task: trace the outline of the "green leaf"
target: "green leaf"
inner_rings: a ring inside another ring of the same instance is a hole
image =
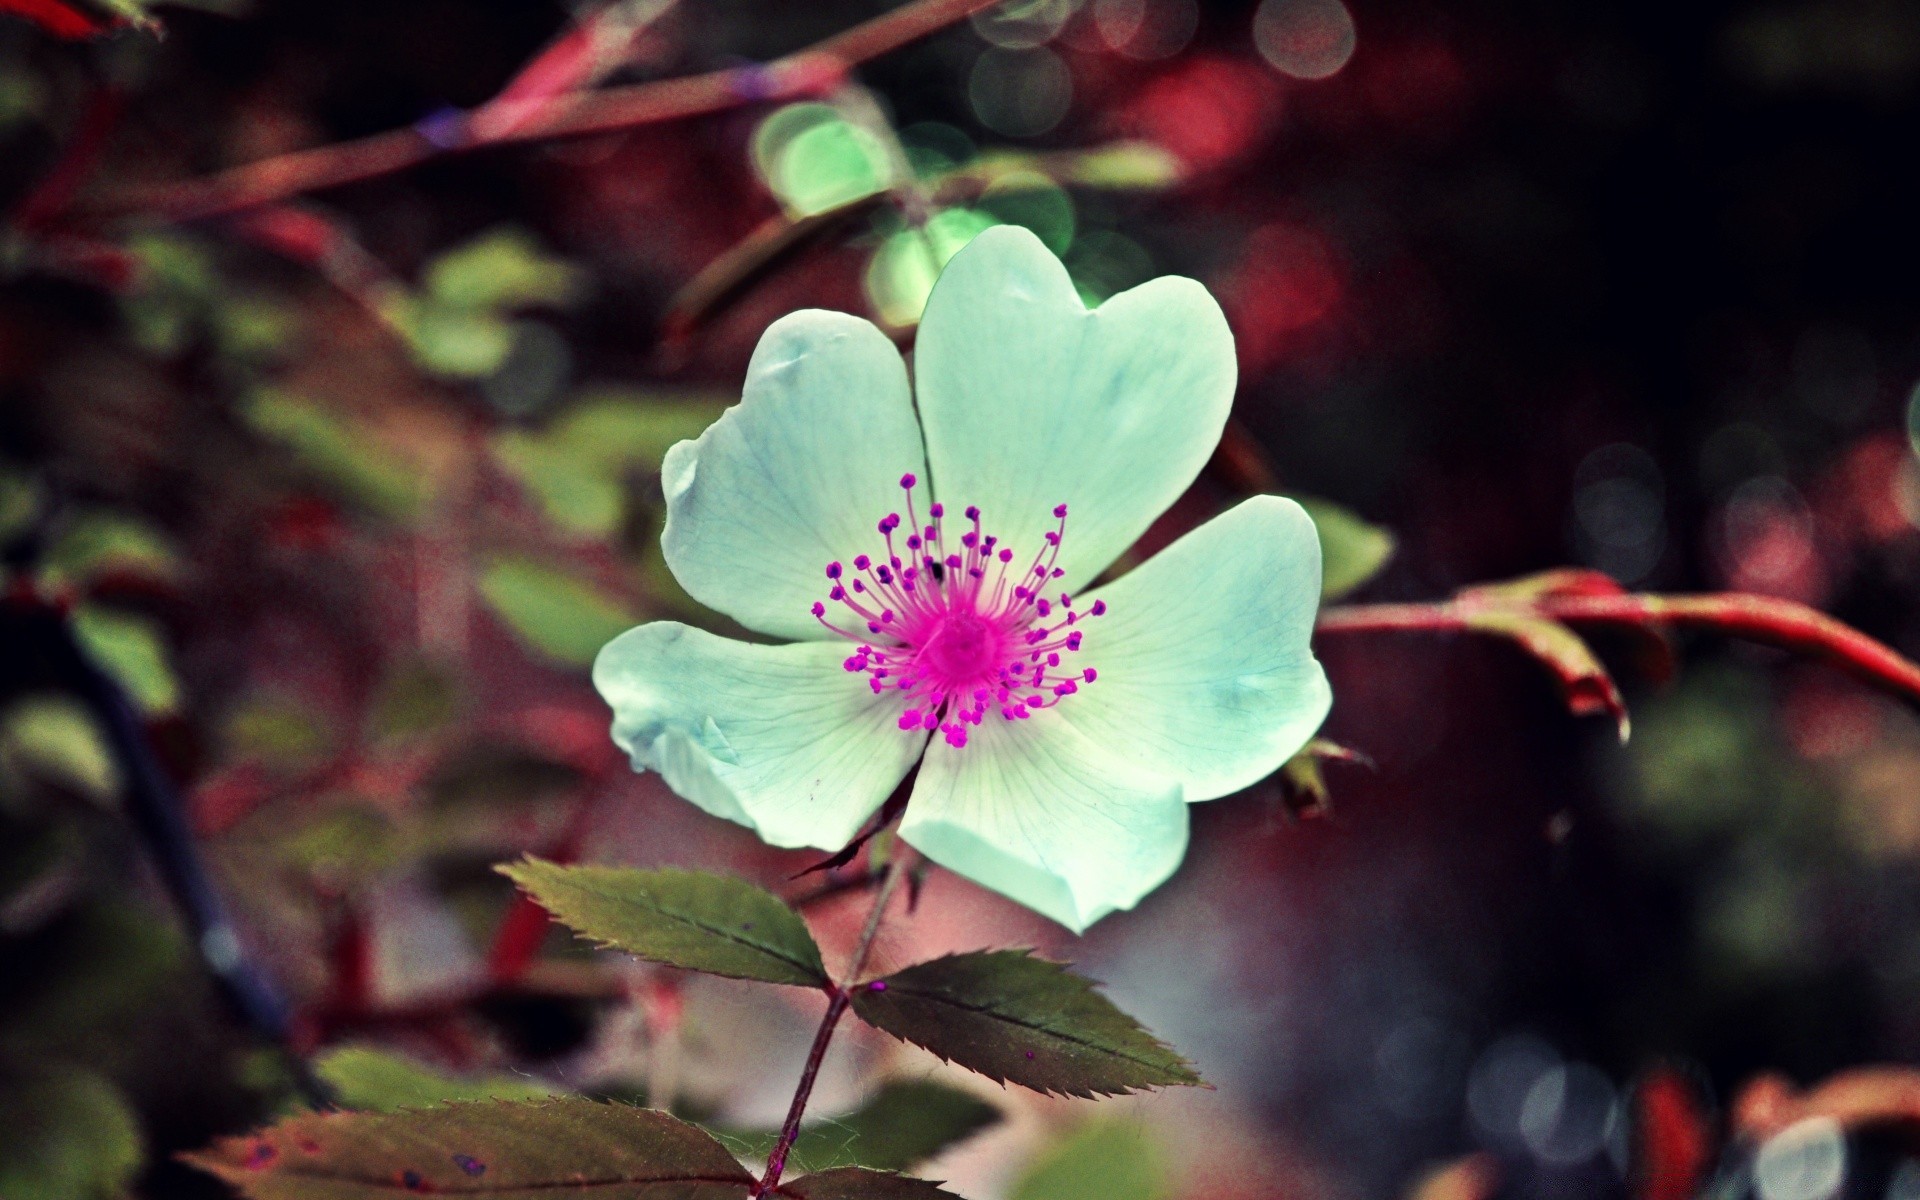
[[[1013,1082],[1040,1091],[1087,1097],[1155,1087],[1201,1083],[1189,1064],[1094,990],[1093,982],[1071,972],[1065,965],[1038,958],[1023,949],[957,954],[922,963],[855,989],[852,1007],[863,1019],[888,1033],[921,1046],[940,1057],[1001,1082]]]
[[[1011,1200],[1160,1200],[1170,1194],[1163,1163],[1157,1150],[1138,1126],[1105,1120],[1088,1123],[1045,1152],[1035,1161],[1011,1193]]]
[[[1302,498],[1298,501],[1307,511],[1318,529],[1323,557],[1323,599],[1334,599],[1355,590],[1374,576],[1386,563],[1395,550],[1395,538],[1388,530],[1370,523],[1340,505],[1314,498]]]
[[[947,262],[977,234],[999,223],[995,217],[970,208],[948,208],[932,216],[919,228],[905,228],[888,237],[870,261],[864,280],[869,299],[885,324],[900,327],[916,325],[935,282]]]
[[[19,1079],[0,1072],[0,1195],[9,1200],[111,1200],[124,1194],[144,1159],[138,1120],[116,1088],[104,1078],[79,1068],[63,1067]]]
[[[575,576],[529,559],[504,557],[489,564],[480,575],[479,588],[486,602],[532,647],[560,662],[583,666],[590,664],[605,643],[639,622],[638,616],[625,604]]]
[[[532,858],[498,867],[559,920],[593,940],[649,960],[718,975],[803,986],[822,986],[829,982],[816,945],[801,918],[775,896],[739,879],[699,872],[563,866]]]
[[[511,321],[491,311],[462,308],[404,296],[388,304],[385,310],[390,321],[406,341],[416,362],[429,373],[451,379],[476,379],[493,375],[504,366],[514,346],[515,328]]]
[[[856,1166],[902,1172],[1001,1120],[999,1110],[966,1091],[929,1080],[890,1081],[856,1111],[845,1116],[818,1121],[802,1130],[792,1147],[790,1162],[811,1170]],[[765,1159],[775,1142],[776,1134],[768,1130],[754,1133],[715,1133],[735,1153]]]
[[[805,1200],[949,1200],[955,1196],[934,1182],[901,1175],[856,1168],[839,1168],[809,1175],[783,1184],[774,1191],[776,1195]]]
[[[561,307],[576,297],[584,280],[580,270],[542,250],[535,240],[522,230],[501,227],[444,253],[434,260],[425,273],[425,290],[440,307],[471,312],[500,312],[535,306]]]
[[[643,470],[656,473],[667,450],[678,441],[697,436],[721,414],[726,402],[702,398],[654,398],[635,393],[603,392],[586,395],[543,432],[505,431],[493,437],[490,447],[496,461],[539,502],[546,516],[565,532],[602,541],[615,533],[625,512],[627,474]]]
[[[1140,141],[1122,141],[1066,157],[1059,178],[1062,183],[1087,187],[1120,190],[1159,190],[1179,183],[1184,172],[1181,162],[1175,155],[1150,142]]]
[[[109,512],[94,512],[78,517],[62,535],[45,560],[51,574],[65,581],[84,582],[110,570],[132,571],[156,579],[173,579],[178,572],[178,559],[163,534],[141,520]]]
[[[0,722],[0,755],[7,763],[97,800],[109,799],[119,793],[120,779],[116,763],[92,718],[80,704],[63,697],[33,697],[8,708]]]
[[[391,450],[369,432],[314,403],[275,389],[260,389],[241,409],[243,417],[261,436],[288,447],[311,473],[332,485],[335,490],[377,512],[390,517],[405,517],[418,509],[428,490],[420,471],[403,456]]]
[[[156,625],[148,620],[84,604],[72,615],[76,639],[93,660],[125,689],[139,708],[148,713],[171,712],[178,705],[178,684],[169,663],[166,648]]]
[[[512,1101],[544,1099],[555,1094],[554,1090],[532,1079],[510,1075],[456,1076],[445,1074],[390,1052],[370,1046],[345,1045],[327,1051],[313,1064],[320,1077],[333,1088],[340,1103],[345,1108],[384,1111],[430,1107],[449,1103],[494,1100]]]
[[[252,1135],[222,1139],[206,1150],[182,1156],[191,1164],[215,1174],[254,1200],[370,1200],[414,1193],[484,1196],[579,1195],[621,1200],[743,1200],[753,1178],[708,1133],[662,1112],[573,1098],[521,1103],[485,1101],[408,1112],[308,1114],[295,1116]]]

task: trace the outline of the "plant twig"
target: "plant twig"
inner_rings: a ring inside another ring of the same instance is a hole
[[[811,1047],[785,1121],[769,1156],[763,1177],[750,1193],[750,1198],[766,1197],[778,1186],[789,1153],[800,1131],[800,1125],[834,1031],[850,1004],[852,992],[873,945],[889,901],[904,876],[913,851],[902,843],[898,843],[840,982],[828,984],[829,1003]]]
[[[1548,593],[1525,602],[1528,612],[1573,626],[1598,626],[1637,630],[1698,629],[1768,645],[1820,659],[1869,682],[1920,702],[1920,666],[1885,644],[1807,605],[1774,597],[1742,593],[1712,593],[1692,595]],[[1427,603],[1400,603],[1335,606],[1322,611],[1316,627],[1320,635],[1397,631],[1499,631],[1477,622],[1487,605],[1471,598]]]
[[[915,0],[774,62],[603,90],[519,99],[504,97],[484,106],[485,120],[477,124],[472,114],[451,113],[407,128],[272,157],[194,179],[139,188],[100,203],[94,215],[137,216],[175,223],[224,215],[314,191],[402,171],[445,153],[492,146],[613,132],[770,101],[789,100],[832,91],[850,69],[953,24],[1001,0]]]

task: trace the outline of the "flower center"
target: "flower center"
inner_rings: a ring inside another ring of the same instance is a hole
[[[1063,658],[1080,650],[1083,634],[1074,625],[1107,611],[1103,600],[1080,612],[1064,592],[1050,599],[1046,589],[1065,572],[1056,565],[1066,526],[1067,506],[1053,509],[1057,523],[1026,568],[1014,568],[1015,552],[984,533],[978,507],[964,510],[968,527],[952,545],[947,542],[944,506],[934,502],[923,525],[914,506],[915,475],[900,479],[906,495],[907,536],[896,543],[902,515],[890,513],[876,525],[886,545],[883,556],[856,555],[850,571],[838,561],[825,568],[840,625],[828,619],[826,602],[814,602],[812,613],[826,628],[858,645],[843,665],[848,672],[864,673],[876,695],[890,689],[906,692],[909,706],[898,721],[903,730],[939,728],[950,745],[965,746],[968,726],[978,726],[992,710],[1006,720],[1026,719],[1097,679],[1096,670],[1063,667]]]

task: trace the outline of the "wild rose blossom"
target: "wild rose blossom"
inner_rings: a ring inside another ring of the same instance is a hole
[[[797,311],[769,327],[752,357],[741,402],[664,459],[666,563],[693,598],[784,644],[748,644],[668,621],[639,626],[609,643],[595,663],[594,682],[615,712],[613,735],[638,770],[656,770],[679,795],[781,847],[842,848],[918,762],[899,834],[934,861],[1079,931],[1110,911],[1131,907],[1178,868],[1189,838],[1186,805],[1238,791],[1274,771],[1307,742],[1329,711],[1331,691],[1309,645],[1322,571],[1313,523],[1291,500],[1258,496],[1211,520],[1117,580],[1082,594],[1192,482],[1219,440],[1236,382],[1234,344],[1219,306],[1195,280],[1162,277],[1087,310],[1061,263],[1028,231],[1005,226],[984,232],[954,257],[931,293],[917,337],[914,389],[894,344],[868,321],[831,311]]]

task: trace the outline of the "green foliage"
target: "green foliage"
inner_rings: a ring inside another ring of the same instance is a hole
[[[499,868],[563,923],[598,942],[656,962],[731,977],[802,986],[822,986],[829,982],[818,949],[801,918],[775,896],[741,880],[699,872],[563,866],[531,858]]]
[[[476,1102],[394,1113],[304,1114],[251,1135],[225,1139],[185,1160],[222,1178],[252,1200],[363,1200],[412,1193],[524,1198],[533,1195],[588,1195],[631,1200],[746,1200],[755,1180],[718,1141],[697,1127],[662,1112],[572,1097],[530,1102]],[[930,1182],[856,1168],[845,1168],[784,1183],[775,1194],[800,1200],[922,1200],[949,1195]]]
[[[576,576],[529,558],[501,557],[484,567],[478,583],[483,598],[514,632],[535,649],[558,662],[582,666],[590,664],[604,644],[639,621],[638,615],[624,603]]]
[[[121,296],[121,308],[133,343],[152,354],[171,358],[204,339],[223,357],[237,364],[269,358],[285,344],[291,325],[285,314],[264,297],[235,289],[223,279],[209,247],[194,238],[174,233],[148,233],[131,238],[126,246],[138,266],[137,285]]]
[[[872,131],[853,122],[832,106],[818,103],[789,105],[770,114],[755,132],[751,153],[765,180],[790,216],[798,218],[825,212],[891,187],[896,174],[887,144]]]
[[[1011,1200],[1161,1200],[1170,1194],[1160,1154],[1141,1129],[1115,1121],[1091,1121],[1043,1153],[1030,1167],[1011,1193]]]
[[[952,1195],[933,1182],[905,1176],[850,1167],[825,1171],[783,1184],[774,1194],[799,1200],[922,1200],[951,1199]]]
[[[876,1027],[995,1080],[1016,1083],[1041,1091],[1086,1097],[1154,1087],[1198,1084],[1201,1080],[1188,1063],[1094,990],[1093,983],[1060,964],[1040,959],[1021,949],[957,954],[922,963],[855,990],[854,1011]]]
[[[459,716],[466,704],[459,675],[450,668],[430,661],[417,660],[402,663],[384,677],[376,691],[367,716],[367,730],[375,739],[401,741],[444,728]]]
[[[371,430],[320,405],[277,389],[261,388],[242,406],[241,415],[258,434],[289,449],[312,476],[328,484],[333,490],[382,515],[402,519],[416,513],[429,492],[423,475],[407,458],[385,445]]]
[[[1395,548],[1395,539],[1390,531],[1367,522],[1346,508],[1328,501],[1301,497],[1300,502],[1315,523],[1321,543],[1323,562],[1323,599],[1332,600],[1352,592],[1372,578],[1389,560]]]
[[[854,1113],[817,1122],[803,1129],[791,1148],[790,1162],[809,1170],[857,1166],[893,1171],[905,1171],[1001,1120],[999,1110],[965,1091],[928,1080],[888,1082]],[[774,1131],[715,1134],[736,1153],[765,1159],[776,1140]]]
[[[148,713],[171,713],[178,704],[179,690],[159,628],[152,621],[93,605],[83,605],[73,614],[72,625],[78,642],[91,658],[123,687],[139,708]]]
[[[583,289],[584,277],[576,267],[543,252],[531,236],[514,228],[500,227],[437,257],[425,272],[426,293],[440,305],[459,310],[514,310],[532,307],[560,307],[572,301]]]
[[[430,373],[450,379],[481,379],[500,372],[528,331],[510,317],[525,308],[566,306],[580,295],[586,277],[576,268],[548,254],[524,231],[502,227],[442,254],[428,266],[420,294],[394,293],[383,300],[383,314],[407,343],[416,361]]]
[[[695,437],[718,417],[726,402],[698,397],[653,398],[638,393],[602,392],[584,397],[544,431],[538,433],[508,430],[495,435],[489,445],[495,460],[537,500],[548,519],[566,533],[601,541],[614,536],[625,514],[626,476],[637,471],[657,472],[667,449],[680,440]]]
[[[88,581],[108,571],[127,571],[158,579],[172,579],[179,571],[178,557],[164,535],[142,520],[109,511],[91,511],[77,517],[68,525],[43,562],[50,579],[76,583]]]
[[[864,283],[870,300],[883,321],[897,327],[917,324],[934,283],[947,262],[977,234],[1001,222],[989,213],[969,208],[948,208],[933,215],[921,226],[902,229],[887,237],[868,265]]]
[[[555,1090],[527,1077],[508,1075],[458,1076],[445,1074],[385,1050],[365,1045],[345,1045],[329,1050],[313,1063],[318,1074],[333,1090],[344,1108],[381,1111],[424,1108],[451,1103],[492,1100],[513,1101],[544,1099],[555,1094]]]
[[[310,710],[290,698],[259,697],[241,705],[231,712],[224,723],[224,743],[229,756],[283,768],[296,768],[312,764],[328,750],[331,739]]]
[[[225,1139],[186,1160],[213,1173],[256,1200],[345,1200],[413,1191],[487,1195],[563,1194],[570,1190],[648,1200],[716,1200],[741,1196],[753,1180],[719,1143],[694,1126],[655,1111],[569,1098],[525,1103],[482,1101],[400,1113],[298,1115],[251,1136]]]
[[[1138,141],[1122,141],[1074,156],[1059,177],[1064,184],[1112,190],[1159,190],[1179,183],[1183,172],[1179,159],[1166,150],[1150,142]]]
[[[11,768],[55,783],[96,800],[108,800],[118,793],[120,782],[116,764],[91,716],[76,702],[64,697],[32,697],[10,707],[0,719],[0,759]]]
[[[43,1067],[27,1077],[13,1077],[0,1067],[0,1196],[10,1200],[111,1200],[124,1194],[144,1159],[139,1121],[113,1084],[91,1071],[63,1064]]]

